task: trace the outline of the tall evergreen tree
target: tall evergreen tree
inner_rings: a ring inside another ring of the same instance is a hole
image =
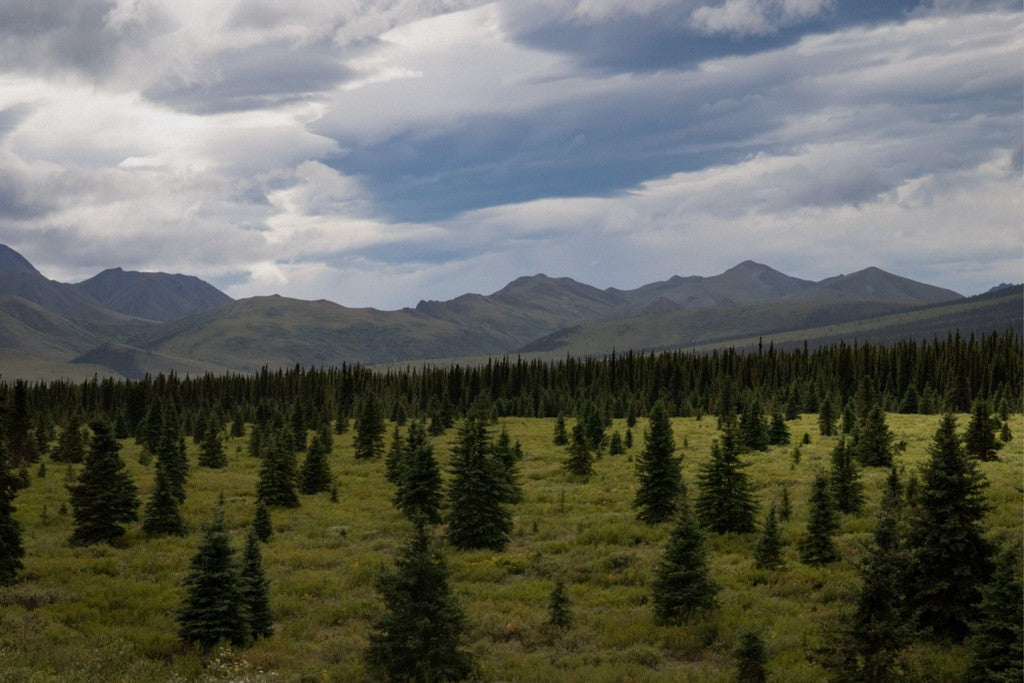
[[[220,429],[216,420],[209,420],[205,429],[203,438],[200,447],[200,451],[198,459],[198,465],[202,467],[215,468],[224,468],[227,464],[227,460],[220,434]]]
[[[965,455],[956,431],[955,418],[947,413],[942,419],[929,450],[930,458],[922,470],[922,478],[908,532],[910,559],[908,566],[908,599],[918,618],[919,627],[937,636],[959,641],[967,635],[970,622],[976,619],[981,587],[988,581],[991,570],[991,548],[984,536],[983,518],[988,508],[984,491],[987,483],[974,461]]]
[[[492,447],[492,455],[501,472],[505,492],[503,498],[505,503],[514,504],[521,502],[522,498],[522,491],[519,477],[518,462],[522,456],[521,444],[517,441],[513,444],[506,427],[503,427]]]
[[[768,430],[768,445],[786,445],[790,443],[791,437],[783,415],[780,411],[775,411],[772,416]]]
[[[973,403],[971,417],[964,435],[964,443],[966,453],[983,461],[997,460],[997,452],[1002,446],[997,439],[995,433],[1000,427],[1000,421],[993,416],[993,411],[990,402],[985,400],[977,400]]]
[[[736,683],[763,683],[768,679],[765,667],[768,658],[763,640],[757,633],[749,632],[741,636],[740,644],[736,651],[737,667]]]
[[[749,533],[755,530],[755,516],[756,506],[753,500],[750,482],[743,469],[746,465],[740,462],[738,456],[738,436],[734,425],[727,425],[722,440],[713,442],[710,460],[701,466],[698,476],[698,495],[696,503],[696,512],[702,526],[716,533]]]
[[[16,508],[13,503],[16,496],[17,486],[10,468],[10,457],[5,435],[0,431],[0,585],[12,584],[23,567],[24,548],[22,542],[22,527],[14,515]]]
[[[605,419],[602,415],[596,404],[592,403],[587,407],[586,412],[578,422],[582,426],[590,451],[596,454],[600,453],[604,447],[606,426]]]
[[[313,437],[308,449],[307,454],[299,475],[299,491],[304,494],[313,494],[330,491],[332,483],[332,474],[327,459],[327,448],[323,441],[321,434],[317,433]]]
[[[395,506],[414,522],[418,520],[423,523],[437,523],[441,522],[442,488],[441,474],[425,429],[421,422],[413,422],[409,428],[404,449],[406,454],[404,464],[401,469],[394,501]]]
[[[253,523],[253,529],[261,542],[267,542],[273,533],[273,529],[269,509],[264,501],[258,500],[256,506]]]
[[[828,481],[824,474],[819,473],[815,478],[810,499],[810,515],[805,534],[798,543],[799,554],[804,563],[814,565],[823,565],[839,559],[839,553],[832,536],[839,529]]]
[[[972,624],[972,633],[968,642],[971,656],[966,679],[973,681],[1014,682],[1024,680],[1022,669],[1024,665],[1024,613],[1024,594],[1022,590],[1020,545],[1009,545],[997,554],[994,568],[990,581],[982,588],[977,620]]]
[[[568,435],[564,415],[559,414],[556,419],[553,436],[553,443],[557,446],[563,446],[568,444]]]
[[[298,507],[299,501],[295,486],[295,457],[290,436],[287,432],[276,432],[267,438],[257,484],[257,497],[268,506]]]
[[[393,431],[392,438],[385,460],[385,476],[387,480],[393,484],[398,485],[402,475],[402,471],[406,452],[406,443],[401,434],[399,426],[396,424]]]
[[[247,537],[239,573],[239,593],[245,611],[248,635],[251,640],[272,636],[273,631],[273,617],[269,602],[269,586],[263,566],[259,535],[255,529],[251,529]]]
[[[873,466],[888,467],[892,466],[894,434],[888,428],[882,406],[876,402],[856,424],[850,446],[859,462],[865,466]]]
[[[243,646],[249,641],[250,629],[238,569],[224,524],[222,508],[218,508],[212,522],[205,525],[199,547],[190,564],[190,569],[183,582],[185,595],[177,614],[179,638],[208,650],[220,642],[225,641],[235,646]]]
[[[169,413],[165,419],[155,452],[157,459],[157,467],[165,470],[167,486],[179,503],[185,500],[185,488],[189,470],[184,439],[181,433],[181,427],[174,415]]]
[[[24,466],[37,460],[39,456],[35,441],[31,432],[31,419],[28,403],[28,394],[27,383],[19,378],[15,382],[7,411],[6,421],[8,449],[11,463],[15,466]]]
[[[456,547],[462,549],[486,548],[502,551],[507,544],[512,524],[511,515],[504,502],[505,493],[502,473],[491,455],[491,446],[485,423],[478,417],[467,417],[460,428],[457,441],[453,448],[450,464],[451,479],[448,490],[449,513],[447,535],[450,542]]]
[[[750,450],[763,451],[767,450],[769,443],[768,427],[761,402],[755,396],[749,396],[745,402],[744,408],[740,418],[739,427],[739,440],[738,445],[741,452]]]
[[[840,437],[831,454],[830,486],[833,499],[836,509],[843,513],[854,514],[860,511],[863,506],[863,486],[857,466],[847,445],[844,438]]]
[[[364,656],[368,665],[379,677],[391,681],[414,681],[423,682],[464,680],[472,675],[476,665],[473,658],[459,646],[466,626],[463,610],[454,597],[449,586],[449,573],[443,555],[431,545],[425,526],[417,524],[412,538],[396,559],[394,570],[381,570],[376,579],[376,589],[384,603],[384,610],[374,622]]]
[[[368,459],[377,457],[383,452],[385,427],[381,408],[377,398],[373,393],[368,393],[363,399],[359,415],[356,421],[354,441],[355,455],[356,459]]]
[[[568,449],[568,455],[565,462],[566,471],[575,476],[585,478],[590,476],[593,472],[593,463],[594,457],[590,447],[590,443],[582,425],[576,424],[573,429]]]
[[[818,421],[819,431],[822,436],[831,436],[835,434],[836,420],[836,410],[831,393],[826,393],[824,399],[820,402]]]
[[[873,682],[899,680],[898,662],[901,651],[909,644],[913,633],[912,623],[905,604],[905,584],[907,556],[903,534],[903,507],[898,473],[893,469],[887,480],[872,543],[864,560],[858,567],[861,583],[854,612],[840,624],[825,662],[838,680]]]
[[[549,597],[548,612],[548,618],[547,622],[549,625],[559,629],[565,629],[571,626],[572,622],[572,615],[570,609],[569,600],[564,581],[559,578],[556,582]]]
[[[659,401],[651,411],[649,426],[645,433],[645,442],[636,464],[638,487],[633,503],[638,519],[649,524],[655,524],[670,520],[674,517],[679,499],[684,492],[679,460],[674,456],[675,444],[671,424],[663,403]]]
[[[74,545],[87,545],[101,542],[118,543],[125,532],[122,524],[136,520],[139,503],[136,487],[118,454],[121,445],[114,439],[112,425],[102,420],[96,420],[90,426],[93,434],[83,470],[75,484],[68,486],[75,525],[70,541]]]
[[[57,445],[50,457],[54,462],[75,463],[80,463],[84,460],[87,438],[83,429],[81,414],[76,409],[71,414],[59,437]]]
[[[680,505],[676,523],[669,538],[659,564],[652,588],[655,623],[659,625],[678,625],[693,615],[697,610],[714,607],[717,603],[716,596],[719,589],[710,576],[703,540],[697,521],[684,501]]]
[[[782,541],[776,513],[775,505],[771,504],[755,549],[755,566],[760,569],[777,569],[782,563]]]
[[[179,501],[171,490],[167,480],[168,476],[166,469],[158,464],[155,470],[155,485],[145,509],[142,529],[147,538],[167,535],[183,536],[186,532],[185,524],[181,514]]]

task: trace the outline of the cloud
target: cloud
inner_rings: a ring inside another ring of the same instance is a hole
[[[781,28],[809,20],[831,9],[835,0],[725,0],[721,4],[712,6],[706,5],[696,8],[691,15],[690,22],[691,27],[705,34],[725,33],[737,36],[758,35],[765,35],[777,32]]]

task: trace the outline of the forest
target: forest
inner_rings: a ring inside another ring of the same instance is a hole
[[[1021,680],[1022,405],[1024,341],[1008,333],[881,345],[840,343],[815,349],[649,353],[547,362],[500,358],[482,365],[265,369],[253,375],[151,376],[140,379],[0,383],[0,680],[743,680]]]

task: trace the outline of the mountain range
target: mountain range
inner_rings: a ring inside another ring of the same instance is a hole
[[[13,249],[0,244],[0,379],[111,376],[138,377],[148,373],[254,372],[263,367],[422,362],[470,362],[490,356],[525,354],[541,358],[607,354],[617,350],[704,349],[761,344],[825,343],[841,339],[885,342],[908,336],[929,337],[953,331],[984,333],[1012,328],[1023,332],[1024,287],[1001,285],[988,294],[973,298],[872,268],[815,282],[793,277],[749,260],[713,277],[677,276],[631,290],[601,289],[567,278],[554,278],[541,274],[518,278],[491,295],[466,294],[448,301],[420,301],[415,307],[391,311],[346,307],[325,300],[303,301],[274,295],[235,300],[195,276],[136,272],[113,268],[75,285],[49,280]]]

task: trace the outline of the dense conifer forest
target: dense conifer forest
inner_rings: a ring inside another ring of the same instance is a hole
[[[1024,342],[1009,333],[892,345],[840,344],[812,350],[639,354],[545,362],[500,358],[477,367],[300,368],[240,375],[0,384],[0,680],[446,680],[467,678],[537,680],[763,680],[1019,679],[1021,660],[1020,568]]]

